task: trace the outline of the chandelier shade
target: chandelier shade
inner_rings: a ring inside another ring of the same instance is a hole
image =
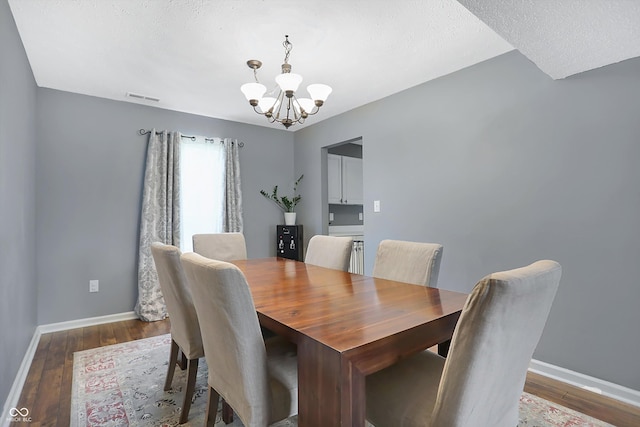
[[[299,86],[302,81],[302,77],[298,74],[292,73],[282,73],[275,78],[276,82],[282,91],[292,91],[294,92],[297,91]]]
[[[258,102],[263,96],[266,91],[266,87],[259,83],[247,83],[241,86],[241,90],[245,96],[248,101],[254,101]]]
[[[307,112],[312,111],[315,104],[313,100],[309,98],[297,98],[297,102],[302,109]]]
[[[307,90],[311,96],[311,99],[315,101],[320,101],[324,102],[328,97],[332,91],[332,88],[326,85],[322,84],[312,84],[307,87]]]
[[[291,66],[288,61],[292,47],[286,34],[283,44],[285,51],[284,62],[281,67],[282,73],[275,77],[276,85],[269,93],[266,87],[258,82],[257,71],[263,64],[258,60],[247,60],[247,65],[253,70],[255,82],[242,85],[241,90],[256,113],[263,115],[272,123],[277,122],[288,128],[296,123],[302,124],[309,116],[317,113],[332,91],[330,86],[323,84],[312,84],[306,87],[310,97],[297,98],[296,94],[303,79],[299,74],[291,73]]]
[[[271,97],[262,97],[258,102],[258,106],[262,112],[263,113],[265,113],[272,109],[276,110],[279,104],[279,100],[277,98]]]

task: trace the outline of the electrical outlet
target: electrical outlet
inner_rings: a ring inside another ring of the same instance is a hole
[[[89,283],[89,292],[92,293],[99,292],[99,280],[90,280]]]

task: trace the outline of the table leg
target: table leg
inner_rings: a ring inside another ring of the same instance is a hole
[[[298,343],[298,423],[299,427],[324,427],[329,426],[342,427],[365,427],[365,378],[342,354],[311,339],[307,338]]]
[[[447,357],[449,351],[450,343],[451,345],[451,341],[450,339],[448,340],[438,344],[438,354],[443,357]]]

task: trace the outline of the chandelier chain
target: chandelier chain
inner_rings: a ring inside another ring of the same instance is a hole
[[[291,42],[289,42],[288,37],[288,35],[285,35],[285,40],[283,43],[283,47],[285,48],[285,52],[284,63],[287,64],[288,64],[289,57],[293,46]]]

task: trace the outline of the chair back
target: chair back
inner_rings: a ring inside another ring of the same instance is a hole
[[[200,327],[192,298],[180,260],[181,252],[177,247],[155,242],[150,247],[158,275],[159,283],[170,319],[172,339],[178,344],[188,359],[196,359],[204,356]]]
[[[344,237],[320,235],[315,235],[309,241],[305,258],[305,263],[343,271],[348,271],[350,263],[351,254],[353,246],[353,239],[350,237]]]
[[[412,242],[395,240],[382,240],[378,246],[372,276],[379,278],[426,286],[436,286],[438,278],[443,249],[441,244]]]
[[[193,242],[193,251],[207,258],[223,261],[243,260],[247,259],[246,241],[243,234],[234,232],[231,233],[194,234],[192,238]]]
[[[432,426],[463,427],[514,426],[518,424],[519,399],[522,393],[529,364],[542,332],[558,287],[561,275],[561,266],[553,261],[545,260],[536,262],[526,267],[488,275],[476,284],[466,302],[453,335],[451,346],[445,364],[432,417]]]
[[[265,426],[269,424],[270,396],[266,351],[252,297],[244,275],[237,267],[232,264],[207,258],[195,253],[182,254],[183,266],[193,294],[196,310],[201,323],[203,344],[209,372],[208,380],[209,386],[216,390],[234,410],[246,426]]]

